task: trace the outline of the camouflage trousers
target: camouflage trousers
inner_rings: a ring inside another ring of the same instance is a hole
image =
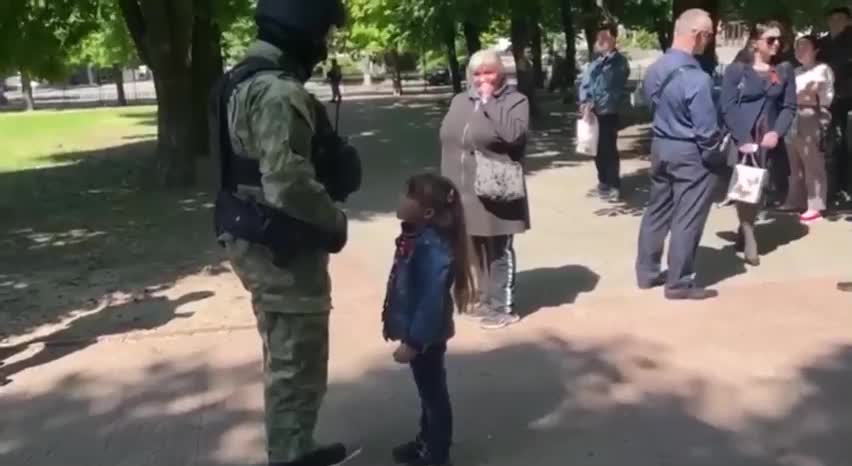
[[[312,314],[298,315],[259,311],[255,308],[258,328],[263,344],[264,399],[268,457],[270,462],[285,462],[297,459],[315,448],[313,437],[314,430],[327,384],[328,342],[328,314]]]
[[[313,435],[319,412],[327,386],[327,370],[329,350],[328,331],[330,297],[303,296],[304,288],[297,287],[299,280],[292,277],[300,272],[299,268],[287,270],[274,267],[266,249],[237,242],[226,246],[233,269],[251,295],[253,309],[262,343],[263,359],[265,421],[269,462],[290,462],[315,449]]]

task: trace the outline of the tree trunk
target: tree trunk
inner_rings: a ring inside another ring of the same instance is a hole
[[[127,106],[127,101],[124,86],[124,82],[123,71],[122,67],[118,64],[113,64],[113,74],[114,74],[117,93],[117,97],[119,106]]]
[[[402,80],[400,68],[400,59],[398,49],[392,49],[387,54],[387,58],[386,63],[390,66],[391,72],[393,91],[393,96],[401,96],[403,92]]]
[[[679,15],[688,9],[695,8],[700,8],[708,12],[713,20],[714,26],[713,30],[714,34],[704,54],[697,57],[703,69],[709,74],[713,74],[718,63],[718,59],[716,53],[716,38],[715,34],[720,17],[720,0],[673,0],[672,18],[676,19]]]
[[[482,48],[479,28],[472,20],[465,20],[462,24],[468,55],[471,56]]]
[[[537,13],[531,18],[530,26],[532,33],[531,44],[534,84],[536,88],[543,89],[545,85],[545,81],[546,77],[544,72],[542,52],[542,28],[538,21],[538,15]]]
[[[460,67],[456,49],[456,45],[455,41],[456,37],[454,24],[449,20],[450,24],[444,24],[443,40],[447,55],[453,89],[454,93],[462,93],[462,80]]]
[[[576,65],[576,34],[574,26],[574,20],[571,0],[561,0],[561,20],[566,43],[565,54],[566,63],[565,68],[566,75],[564,79],[568,80],[572,85],[576,77],[577,68]]]
[[[361,66],[363,75],[363,83],[362,81],[363,86],[372,86],[372,79],[373,65],[371,57],[366,57],[362,62]]]
[[[35,109],[32,84],[31,78],[28,72],[24,70],[20,70],[22,93],[26,106],[26,111],[32,111]]]
[[[589,61],[591,61],[594,55],[594,47],[598,30],[603,20],[603,12],[595,0],[581,0],[580,5],[582,13],[581,20],[586,41]]]
[[[161,183],[166,186],[187,186],[195,183],[195,160],[196,150],[195,129],[198,125],[193,82],[192,50],[196,0],[175,0],[167,1],[117,0],[140,58],[152,69],[157,93],[158,117],[158,170]],[[201,0],[206,4],[212,0]]]
[[[192,83],[190,69],[175,70],[171,73],[161,72],[153,74],[157,96],[158,118],[158,161],[157,165],[161,178],[161,182],[166,186],[189,186],[195,183],[194,125],[192,123],[194,115]]]
[[[223,58],[221,50],[221,31],[212,16],[212,6],[208,0],[193,0],[195,4],[192,43],[193,116],[194,127],[193,132],[194,144],[193,142],[194,153],[199,157],[208,157],[210,153],[210,123],[208,114],[210,102],[210,92],[223,73]]]
[[[95,77],[95,73],[91,64],[87,64],[89,65],[86,65],[86,73],[87,77],[88,85],[93,86],[97,84],[100,84],[96,81]]]
[[[526,48],[529,43],[528,26],[528,18],[520,8],[516,5],[511,18],[510,33],[512,45],[512,52],[515,63],[517,82],[517,87],[520,92],[527,96],[530,106],[530,113],[537,116],[537,108],[535,100],[535,85],[532,67],[526,55]]]

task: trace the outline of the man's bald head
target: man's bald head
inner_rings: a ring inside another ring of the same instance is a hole
[[[674,34],[673,47],[679,49],[696,54],[702,54],[709,43],[714,34],[714,27],[712,18],[707,11],[695,8],[684,11],[676,20]]]

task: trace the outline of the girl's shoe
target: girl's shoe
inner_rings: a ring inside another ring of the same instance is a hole
[[[477,304],[467,312],[461,313],[461,316],[468,319],[476,321],[480,321],[485,318],[492,314],[490,307],[484,304]]]
[[[813,222],[821,219],[822,215],[819,211],[813,210],[809,210],[800,215],[800,221],[804,223]]]
[[[408,464],[418,460],[422,457],[425,449],[423,443],[419,439],[396,447],[392,451],[392,457],[395,464]]]

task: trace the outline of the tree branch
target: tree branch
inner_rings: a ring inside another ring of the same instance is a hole
[[[193,25],[193,9],[191,0],[145,0],[138,3],[140,13],[146,27],[145,34],[145,39],[150,66],[161,74],[188,67],[191,62],[190,56]]]
[[[137,0],[118,0],[119,6],[131,37],[136,47],[140,60],[153,69],[155,68],[150,59],[150,52],[147,42],[147,30],[144,17],[140,6]]]

